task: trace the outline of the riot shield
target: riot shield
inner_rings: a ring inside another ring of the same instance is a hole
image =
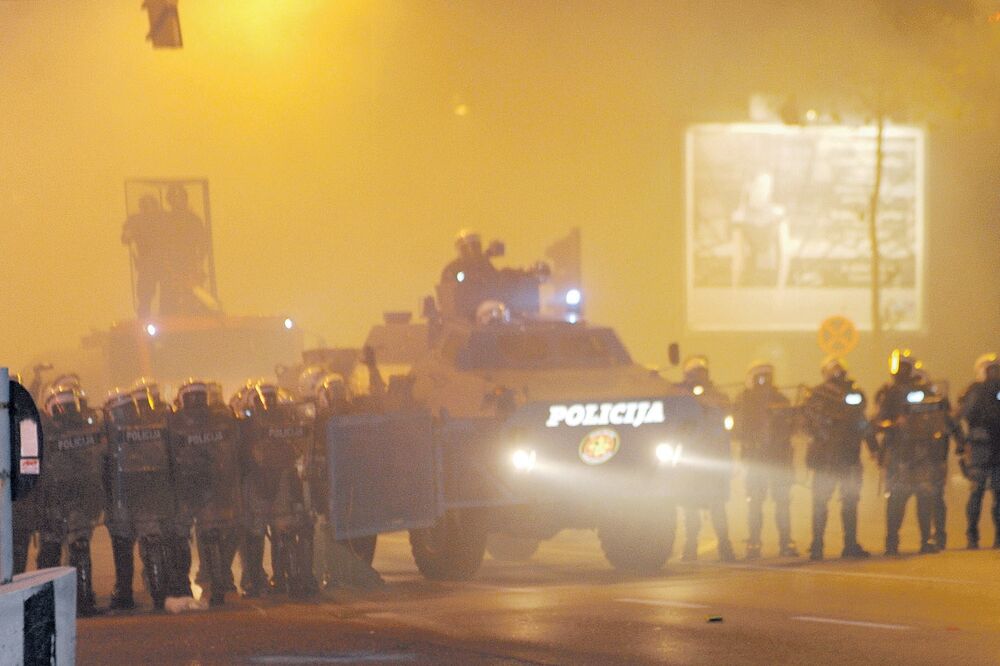
[[[439,478],[439,450],[434,444],[430,414],[425,411],[412,411],[380,415],[354,415],[333,417],[327,421],[327,459],[330,489],[330,521],[334,528],[337,539],[349,539],[373,535],[378,533],[431,526],[443,512],[443,500]]]
[[[202,528],[230,526],[238,519],[240,490],[239,441],[235,418],[226,410],[183,410],[170,418],[170,448],[177,505],[177,520],[189,523],[194,518]]]
[[[281,410],[256,415],[241,422],[241,443],[245,474],[243,480],[244,515],[250,521],[249,528],[259,531],[265,525],[277,521],[286,522],[290,517],[306,513],[308,500],[301,485],[296,465],[298,459],[303,457],[311,444],[312,434],[311,424],[298,416],[294,410]]]
[[[108,530],[113,534],[133,535],[137,537],[162,534],[164,524],[174,516],[175,501],[171,481],[167,426],[165,418],[137,424],[113,424],[108,428],[109,442],[110,504],[107,515]]]
[[[44,538],[50,541],[74,540],[89,533],[99,521],[103,505],[101,466],[107,450],[106,435],[94,412],[74,427],[61,426],[51,419],[46,419],[43,428],[47,438],[45,472],[39,481],[37,496],[40,512],[39,530]]]

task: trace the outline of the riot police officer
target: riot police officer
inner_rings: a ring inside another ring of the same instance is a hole
[[[496,278],[497,270],[493,265],[489,255],[483,251],[481,236],[477,233],[469,230],[461,230],[458,235],[455,242],[455,247],[458,253],[458,257],[449,263],[442,271],[442,283],[453,282],[482,285],[491,283]]]
[[[200,568],[210,605],[215,606],[223,604],[232,580],[231,566],[239,536],[240,469],[238,428],[231,410],[213,398],[212,383],[193,379],[184,383],[177,392],[174,412],[169,421],[171,458],[177,502],[175,544],[176,582],[182,584],[174,591],[177,596],[190,595],[190,587],[186,584],[191,560],[189,538],[191,527],[195,525],[199,554]]]
[[[312,435],[310,425],[299,412],[293,398],[273,384],[257,382],[247,384],[231,401],[239,418],[243,474],[243,512],[245,533],[241,553],[243,572],[241,583],[245,596],[258,596],[267,588],[276,593],[287,592],[293,596],[306,596],[316,591],[312,571],[313,526],[304,485],[299,474],[298,463],[311,443]],[[271,541],[272,578],[268,583],[262,564],[265,534]]]
[[[828,513],[828,504],[839,485],[842,523],[844,532],[842,558],[863,558],[871,556],[857,541],[857,508],[860,495],[861,479],[860,445],[863,438],[874,456],[877,452],[875,439],[870,434],[869,424],[865,416],[865,395],[849,377],[844,363],[839,358],[828,358],[821,366],[822,383],[810,389],[803,405],[803,415],[806,428],[812,439],[806,458],[806,466],[813,470],[812,491],[812,540],[810,548],[810,560],[823,559],[824,537]]]
[[[105,420],[109,443],[105,466],[106,505],[106,522],[112,541],[116,580],[111,605],[115,609],[134,608],[132,585],[134,571],[133,550],[137,540],[146,579],[155,609],[162,609],[167,596],[180,585],[173,580],[178,566],[174,563],[176,542],[173,519],[175,498],[173,493],[168,442],[167,417],[170,408],[161,401],[158,386],[153,382],[141,380],[130,393],[114,389],[105,406]]]
[[[978,549],[980,537],[978,524],[984,495],[988,485],[993,492],[992,517],[996,531],[993,547],[1000,548],[1000,361],[995,353],[981,355],[974,365],[976,380],[960,395],[958,407],[958,417],[965,431],[964,447],[960,440],[956,452],[962,455],[961,464],[963,473],[970,482],[971,488],[966,508],[967,524],[967,548]]]
[[[775,520],[779,536],[779,551],[781,556],[796,557],[800,554],[791,536],[790,507],[790,490],[793,478],[793,452],[791,444],[793,425],[793,412],[788,400],[774,385],[774,369],[771,363],[760,361],[751,364],[746,375],[746,387],[736,399],[734,410],[734,431],[740,443],[741,458],[747,467],[748,520],[749,536],[746,556],[749,560],[759,558],[761,551],[761,533],[763,521],[762,505],[769,491],[775,505]]]
[[[374,558],[377,536],[372,536],[341,540],[336,539],[330,514],[330,485],[327,461],[327,425],[331,419],[351,414],[371,406],[367,401],[361,406],[355,404],[342,376],[335,373],[328,373],[320,380],[316,389],[315,400],[317,410],[313,444],[306,466],[310,494],[317,519],[316,529],[319,542],[318,551],[321,555],[316,566],[321,585],[325,588],[335,583],[336,578],[339,573],[336,569],[338,559],[335,555],[337,544],[351,553],[358,559],[370,565]]]
[[[730,433],[727,427],[730,418],[730,402],[727,396],[713,384],[710,377],[707,358],[703,356],[696,356],[687,360],[683,367],[684,379],[678,386],[693,395],[704,411],[706,426],[697,439],[695,455],[711,463],[702,474],[693,472],[684,505],[686,533],[684,551],[682,557],[683,561],[695,561],[697,557],[698,536],[701,526],[701,512],[703,508],[708,510],[717,537],[719,558],[723,561],[733,561],[735,557],[729,537],[728,524],[725,505],[729,498],[731,469],[731,452]]]
[[[85,394],[77,383],[57,384],[48,390],[44,403],[43,429],[46,439],[45,470],[35,491],[40,539],[37,561],[38,569],[60,566],[63,544],[67,545],[70,566],[77,569],[77,613],[83,617],[97,612],[93,590],[90,539],[103,509],[102,463],[108,445],[99,414],[88,406]]]
[[[931,540],[938,552],[945,550],[947,543],[947,532],[946,528],[947,514],[945,495],[948,475],[948,458],[951,438],[959,442],[963,440],[961,429],[951,415],[951,406],[948,398],[946,385],[932,380],[925,368],[919,368],[915,374],[917,380],[923,387],[927,401],[931,408],[926,418],[928,428],[925,435],[928,460],[922,471],[923,477],[920,481],[927,489],[930,494],[931,532]]]
[[[916,495],[916,510],[921,539],[920,553],[936,553],[940,549],[931,536],[932,520],[935,507],[935,476],[942,437],[947,447],[948,428],[947,421],[947,402],[930,394],[929,386],[922,382],[918,373],[919,364],[909,350],[895,350],[890,360],[891,381],[881,387],[876,396],[877,413],[874,424],[881,433],[880,464],[884,468],[887,494],[886,520],[887,528],[885,551],[888,556],[899,555],[899,532],[909,497]]]

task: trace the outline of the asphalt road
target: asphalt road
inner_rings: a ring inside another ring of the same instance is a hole
[[[648,578],[624,577],[607,567],[593,532],[571,530],[544,544],[528,563],[485,562],[479,576],[470,583],[433,583],[422,580],[411,561],[405,533],[381,537],[375,564],[388,583],[382,590],[367,593],[340,591],[307,603],[289,603],[283,599],[235,600],[222,609],[171,616],[144,611],[79,620],[78,663],[265,664],[414,663],[427,664],[610,664],[643,663],[704,664],[893,664],[1000,664],[1000,550],[963,551],[965,481],[954,477],[948,490],[952,549],[944,553],[918,556],[914,518],[908,515],[900,558],[881,557],[884,511],[873,470],[868,470],[862,505],[862,542],[877,554],[867,561],[836,560],[840,524],[833,506],[825,562],[776,557],[773,526],[765,530],[765,558],[754,562],[717,563],[711,528],[703,530],[699,563],[671,562],[661,575]],[[799,484],[793,491],[794,528],[804,550],[808,540],[808,488]],[[104,604],[112,582],[106,539],[102,530],[97,536],[97,588]],[[742,502],[732,500],[729,508],[739,554],[745,532]],[[992,543],[993,529],[984,523],[984,543]]]

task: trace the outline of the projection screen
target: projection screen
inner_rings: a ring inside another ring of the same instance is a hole
[[[688,329],[706,331],[759,331],[814,330],[826,316],[841,315],[851,318],[859,329],[870,330],[870,251],[868,213],[874,184],[876,136],[875,127],[817,126],[790,126],[779,124],[706,124],[689,127],[686,139],[686,305]],[[878,234],[881,263],[881,311],[885,330],[914,330],[922,327],[923,247],[923,130],[911,126],[888,126],[884,132],[883,169],[878,210]]]

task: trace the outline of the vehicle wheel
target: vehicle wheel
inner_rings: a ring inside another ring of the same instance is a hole
[[[377,535],[368,536],[351,539],[341,540],[339,543],[349,550],[358,559],[370,566],[371,566],[374,558],[377,540]]]
[[[605,524],[597,531],[605,557],[615,569],[629,573],[652,574],[660,571],[672,553],[677,525],[677,507],[671,502],[666,511],[654,512],[641,512],[641,516],[619,516],[618,520]]]
[[[487,536],[484,523],[475,513],[453,511],[445,514],[433,527],[410,530],[409,535],[412,555],[419,570],[424,577],[431,580],[468,580],[477,572],[484,558]]]
[[[530,559],[536,552],[540,544],[538,539],[527,537],[520,537],[499,533],[489,534],[486,549],[492,558],[499,561],[525,561]]]

